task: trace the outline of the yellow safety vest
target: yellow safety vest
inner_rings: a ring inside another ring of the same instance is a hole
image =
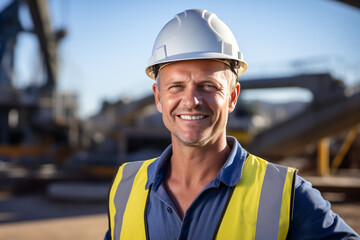
[[[229,197],[228,203],[223,210],[223,217],[219,220],[218,229],[216,229],[214,238],[219,239],[254,239],[258,240],[265,239],[286,239],[292,214],[293,188],[296,173],[296,169],[277,165],[268,162],[260,158],[250,154],[245,161],[241,179],[235,187]],[[147,168],[155,159],[145,161],[126,163],[120,167],[116,175],[109,194],[109,219],[111,239],[147,239],[148,234],[146,220],[146,211],[149,194],[145,187],[147,180]]]

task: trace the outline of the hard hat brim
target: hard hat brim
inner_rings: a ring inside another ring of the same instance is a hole
[[[203,60],[207,59],[211,60],[212,59],[216,60],[217,59],[228,60],[237,62],[237,67],[236,71],[238,76],[239,76],[245,72],[247,68],[247,62],[242,59],[233,58],[229,58],[229,55],[225,54],[217,53],[201,52],[196,54],[192,53],[187,53],[175,55],[160,60],[147,67],[145,71],[148,77],[155,80],[156,76],[155,66],[162,64],[170,63],[174,62],[192,60]]]

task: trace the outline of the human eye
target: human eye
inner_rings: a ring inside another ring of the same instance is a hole
[[[169,86],[169,90],[172,92],[178,92],[182,89],[182,85],[180,84],[173,84]]]
[[[216,91],[218,89],[216,85],[209,83],[204,83],[206,84],[202,84],[204,85],[202,86],[204,90],[211,91]]]
[[[172,85],[168,88],[172,89],[177,90],[175,89],[180,89],[181,87],[181,85]]]
[[[204,87],[209,88],[216,88],[216,86],[209,84],[205,84]]]

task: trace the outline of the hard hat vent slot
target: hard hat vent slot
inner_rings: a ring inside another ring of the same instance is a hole
[[[227,55],[231,56],[233,55],[232,50],[232,45],[228,43],[224,42],[223,41],[222,48],[222,53],[226,54]]]
[[[243,58],[243,54],[242,53],[238,51],[238,59],[242,60]]]
[[[167,56],[166,50],[166,46],[164,45],[156,49],[155,54],[155,61],[159,60],[160,59],[165,59]]]

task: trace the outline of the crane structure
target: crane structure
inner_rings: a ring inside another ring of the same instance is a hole
[[[35,169],[45,163],[60,163],[71,152],[71,148],[78,144],[79,125],[76,114],[77,108],[76,97],[74,93],[61,92],[57,89],[58,69],[58,47],[60,40],[67,34],[64,29],[56,30],[52,29],[48,10],[47,1],[39,0],[14,0],[0,12],[0,160],[12,164],[17,164],[29,166]],[[43,82],[39,84],[34,84],[21,88],[14,84],[15,49],[18,35],[24,32],[34,34],[38,43],[42,67],[45,72]],[[20,6],[29,11],[32,23],[32,29],[25,29],[20,20],[19,15]]]

